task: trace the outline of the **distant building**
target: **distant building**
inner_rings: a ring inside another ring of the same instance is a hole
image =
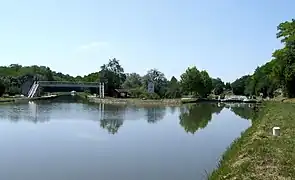
[[[149,82],[148,84],[148,88],[147,89],[148,93],[154,93],[154,83],[153,82]]]

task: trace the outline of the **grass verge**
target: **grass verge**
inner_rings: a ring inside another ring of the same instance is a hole
[[[234,179],[239,180],[243,179],[268,180],[290,180],[295,177],[295,104],[289,103],[266,103],[259,111],[252,122],[252,127],[245,131],[241,137],[241,138],[234,141],[227,151],[224,154],[218,168],[212,173],[208,179],[213,180]],[[272,136],[272,127],[279,126],[281,129],[281,136]]]

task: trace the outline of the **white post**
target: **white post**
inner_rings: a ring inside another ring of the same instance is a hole
[[[280,134],[280,127],[273,127],[272,131],[273,129],[273,135],[275,136],[279,136]]]
[[[104,83],[102,83],[102,98],[104,98]]]
[[[99,98],[101,98],[101,83],[99,83]]]

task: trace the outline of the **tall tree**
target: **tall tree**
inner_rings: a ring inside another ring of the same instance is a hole
[[[214,94],[217,95],[221,94],[223,91],[225,87],[224,82],[219,78],[214,79],[213,77],[212,81],[212,85],[214,90]]]
[[[142,78],[139,74],[135,73],[129,73],[131,74],[126,74],[126,79],[122,86],[123,88],[130,89],[140,88],[142,85]]]
[[[231,90],[231,86],[230,82],[227,82],[225,85],[225,89],[227,90]]]
[[[202,81],[202,87],[201,96],[203,97],[207,97],[211,92],[213,88],[212,84],[212,80],[207,72],[208,71],[201,71],[200,73]]]
[[[245,91],[246,83],[251,76],[250,75],[246,75],[238,79],[231,84],[232,90],[233,88],[233,93],[236,95],[245,95]]]
[[[277,62],[276,70],[276,74],[281,82],[287,95],[290,97],[295,97],[295,86],[294,88],[295,80],[295,21],[293,18],[291,21],[287,21],[282,23],[278,26],[278,29],[277,38],[281,39],[281,42],[284,43],[285,47],[281,49],[276,51],[273,55],[273,56]]]
[[[181,82],[180,80],[181,86],[183,91],[189,94],[192,94],[196,96],[201,92],[202,88],[202,79],[200,73],[200,72],[194,65],[193,67],[186,68],[188,69],[181,75]]]
[[[99,73],[99,74],[101,81],[105,83],[105,91],[110,95],[114,94],[113,93],[113,90],[117,88],[120,88],[126,78],[126,75],[124,74],[124,70],[122,66],[119,64],[119,60],[118,60],[115,58],[109,60],[108,64],[105,64],[101,66],[101,70]]]
[[[144,86],[146,89],[149,82],[153,82],[154,84],[154,92],[160,96],[160,97],[164,97],[166,93],[168,84],[168,82],[164,74],[156,69],[152,69],[147,72],[147,73],[143,78]]]
[[[211,92],[212,88],[212,83],[211,79],[206,71],[201,71],[201,72],[194,66],[189,68],[181,75],[181,79],[180,83],[183,91],[187,93],[192,94],[196,96],[203,97],[207,97],[207,95]]]
[[[166,94],[166,98],[180,98],[181,96],[181,92],[179,83],[177,79],[173,76],[172,77],[168,84],[168,88]]]

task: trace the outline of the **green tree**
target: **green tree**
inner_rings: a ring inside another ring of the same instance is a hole
[[[81,80],[83,82],[99,82],[100,78],[100,76],[99,72],[93,72],[95,73],[91,73],[89,74],[84,76]],[[77,80],[77,77],[76,78]]]
[[[228,81],[225,85],[225,89],[227,90],[231,90],[231,85]]]
[[[183,91],[188,94],[192,94],[195,96],[203,97],[207,97],[210,93],[212,89],[212,82],[210,77],[206,71],[201,71],[201,72],[194,66],[190,68],[189,68],[181,75],[181,79],[180,83]]]
[[[139,74],[135,73],[129,73],[131,74],[126,74],[126,79],[122,86],[123,88],[128,89],[136,89],[140,88],[143,84],[143,82],[142,78]]]
[[[246,75],[242,77],[233,82],[231,85],[233,92],[236,95],[245,95],[245,90],[246,84],[251,76],[250,75]]]
[[[295,81],[295,21],[293,18],[291,21],[287,21],[282,23],[278,26],[278,29],[277,38],[281,39],[281,41],[285,46],[281,49],[274,52],[273,56],[275,60],[276,61],[277,61],[275,73],[273,73],[277,76],[277,80],[279,80],[284,89],[284,90],[289,97],[295,97],[295,89],[294,85]]]
[[[181,84],[182,89],[185,93],[192,94],[195,96],[199,95],[202,90],[202,80],[200,72],[194,65],[193,67],[186,68],[188,69],[181,75],[180,85]]]
[[[202,83],[202,89],[201,93],[200,93],[202,97],[207,97],[211,92],[213,88],[212,84],[212,80],[207,72],[208,71],[202,71],[200,72]]]
[[[147,73],[143,78],[143,85],[146,90],[149,82],[153,82],[154,84],[154,92],[160,96],[161,97],[165,97],[166,92],[167,91],[168,83],[168,82],[164,74],[156,69],[152,69],[147,72]]]
[[[122,66],[119,64],[119,60],[118,60],[115,58],[109,60],[108,64],[105,64],[101,66],[101,71],[99,72],[100,80],[105,83],[105,91],[110,95],[114,94],[113,93],[113,90],[117,88],[121,88],[121,87],[124,82],[126,78],[126,75],[124,74],[124,70]]]
[[[212,85],[214,90],[214,94],[217,95],[219,95],[223,93],[225,86],[223,81],[219,78],[214,79],[213,77],[212,81]]]
[[[181,96],[181,92],[180,85],[177,79],[176,79],[173,75],[171,79],[168,83],[168,88],[166,94],[166,98],[180,98]]]

